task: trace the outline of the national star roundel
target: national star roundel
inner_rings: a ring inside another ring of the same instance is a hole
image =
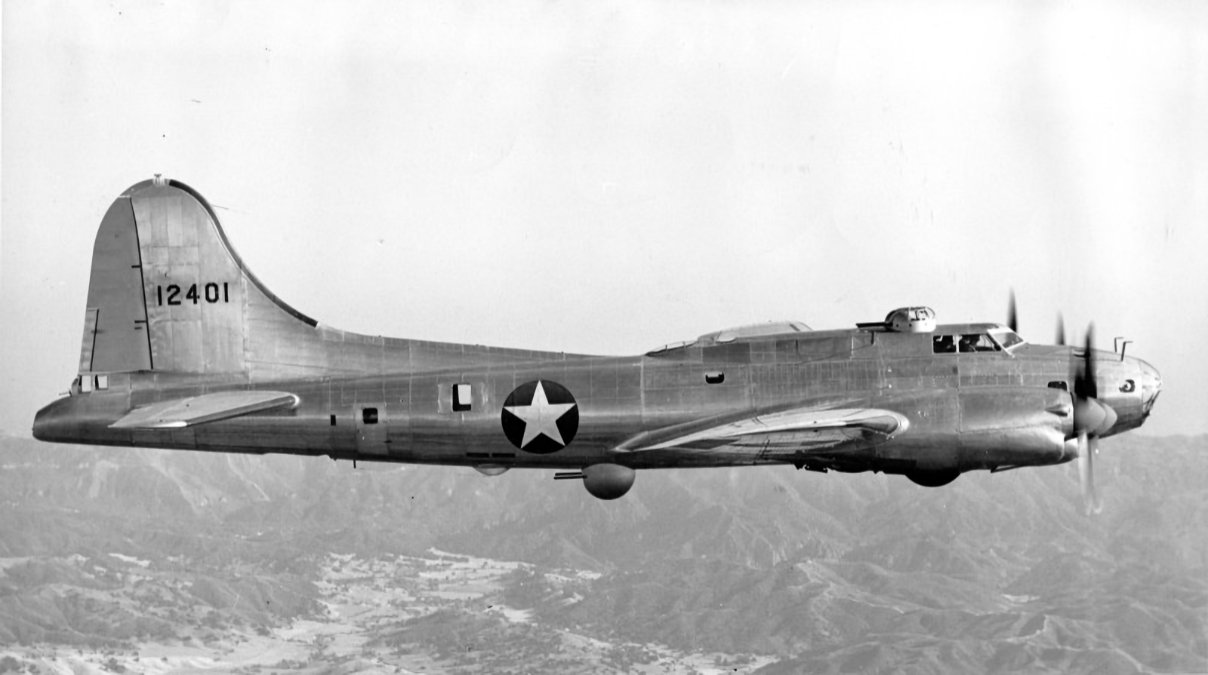
[[[504,433],[512,444],[524,451],[539,454],[553,453],[567,446],[573,439],[577,431],[579,418],[578,407],[572,394],[564,386],[549,380],[536,380],[522,384],[512,391],[504,403],[501,418]]]

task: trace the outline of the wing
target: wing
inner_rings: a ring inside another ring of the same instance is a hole
[[[875,445],[909,428],[909,420],[897,412],[879,409],[833,409],[797,408],[726,421],[708,420],[647,432],[627,441],[618,450],[634,452],[663,450],[736,451],[749,451],[753,453],[777,453],[829,449],[851,442],[859,442],[863,445]]]
[[[182,428],[269,410],[294,408],[298,403],[298,397],[293,394],[277,391],[228,391],[158,402],[137,408],[112,424],[110,428],[158,429]]]

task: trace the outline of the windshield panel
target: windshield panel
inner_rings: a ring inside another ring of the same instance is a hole
[[[991,337],[1005,350],[1009,351],[1014,347],[1026,342],[1020,336],[1010,329],[1004,328],[1000,328],[990,331]]]

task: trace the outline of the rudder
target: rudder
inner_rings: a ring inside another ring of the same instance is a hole
[[[79,373],[151,370],[151,346],[147,322],[147,310],[142,297],[143,278],[141,256],[131,200],[119,198],[110,207],[103,218],[95,241],[79,368]]]

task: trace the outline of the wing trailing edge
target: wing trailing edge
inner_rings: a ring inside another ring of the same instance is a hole
[[[182,428],[266,411],[295,408],[299,401],[295,394],[277,391],[228,391],[158,402],[137,408],[112,424],[109,428],[122,429],[165,429]]]

